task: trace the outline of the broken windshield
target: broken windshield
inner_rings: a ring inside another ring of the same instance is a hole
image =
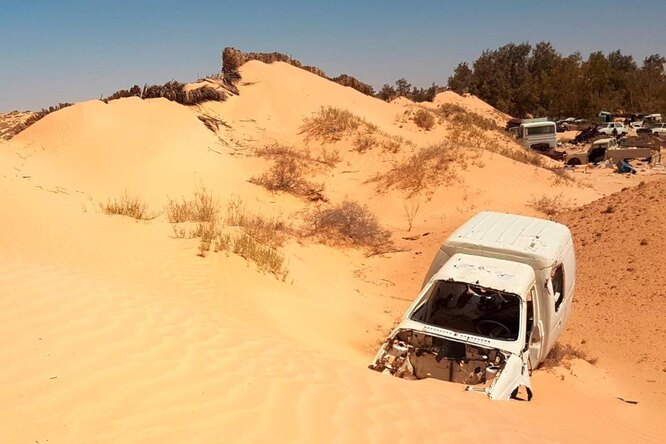
[[[514,294],[486,288],[476,285],[452,281],[435,281],[426,294],[422,303],[409,318],[413,320],[435,326],[473,335],[508,341],[514,341],[518,339],[520,326],[520,297]]]

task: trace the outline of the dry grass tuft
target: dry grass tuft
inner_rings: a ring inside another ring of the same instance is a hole
[[[390,251],[393,245],[390,232],[381,227],[376,217],[369,211],[368,207],[349,200],[345,200],[339,204],[316,208],[306,215],[306,221],[309,226],[306,235],[316,237],[328,243],[368,248],[374,253],[380,253]]]
[[[464,149],[456,145],[445,143],[423,148],[395,166],[388,172],[374,177],[370,181],[377,182],[380,189],[387,190],[392,187],[408,191],[410,196],[428,188],[434,188],[442,184],[449,183],[455,179],[457,175],[456,169],[466,169],[469,160],[479,156],[478,151],[471,148]]]
[[[288,275],[283,254],[279,250],[287,240],[287,228],[283,221],[276,217],[271,219],[247,212],[244,203],[238,198],[233,199],[228,203],[226,216],[223,222],[219,217],[219,206],[211,193],[202,188],[196,192],[193,199],[179,202],[171,200],[167,206],[167,213],[176,238],[199,238],[198,255],[204,257],[211,251],[224,251],[234,253],[256,264],[260,271],[273,273],[277,277],[284,280]],[[197,222],[194,228],[181,227],[182,222]]]
[[[361,126],[365,127],[368,133],[377,132],[377,127],[361,118],[346,110],[329,106],[327,107],[322,107],[310,117],[305,119],[301,127],[300,133],[305,135],[306,140],[313,139],[321,140],[325,142],[336,142],[356,131]]]
[[[356,136],[353,142],[353,146],[354,150],[362,154],[371,149],[377,145],[377,140],[370,134],[360,134]]]
[[[195,191],[193,199],[187,201],[183,196],[179,202],[170,198],[166,208],[167,219],[172,223],[193,222],[207,222],[211,223],[215,221],[219,212],[219,203],[213,197],[211,192],[202,187]]]
[[[555,196],[551,196],[543,195],[540,199],[534,198],[527,204],[537,210],[551,217],[563,211],[566,211],[570,206],[568,202],[564,198],[561,193]]]
[[[227,212],[226,223],[230,226],[242,228],[246,234],[250,236],[261,244],[266,245],[274,249],[282,247],[286,241],[288,229],[285,223],[279,217],[267,218],[257,214],[253,214],[248,212],[243,202],[240,198],[234,198],[228,203]]]
[[[288,271],[285,266],[285,259],[283,254],[271,247],[263,244],[253,237],[246,233],[234,237],[228,238],[228,247],[234,253],[256,264],[260,271],[268,272],[283,280],[288,276]]]
[[[199,252],[199,256],[203,257],[207,254],[211,247],[213,241],[221,235],[220,230],[215,222],[199,222],[195,230],[191,233],[192,237],[196,237],[200,238],[200,240],[198,248]]]
[[[431,130],[435,126],[436,122],[435,115],[431,112],[423,108],[421,108],[414,113],[412,119],[417,126],[418,127],[427,131]]]
[[[131,196],[125,191],[119,198],[109,199],[106,203],[100,204],[100,208],[108,215],[121,215],[131,217],[140,220],[149,220],[153,219],[157,216],[149,212],[146,204],[137,197]]]
[[[570,368],[570,361],[573,359],[581,359],[593,365],[597,364],[598,358],[590,357],[586,351],[576,348],[569,344],[564,344],[556,343],[549,353],[545,360],[541,364],[540,368],[545,369],[549,369],[561,366],[568,369]]]

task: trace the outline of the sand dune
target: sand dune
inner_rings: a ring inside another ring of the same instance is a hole
[[[291,195],[271,193],[247,180],[267,168],[268,161],[252,157],[252,148],[276,141],[305,147],[300,128],[304,117],[326,105],[349,109],[391,135],[410,137],[416,149],[446,136],[446,127],[430,132],[418,131],[396,118],[412,105],[379,101],[286,64],[250,62],[243,66],[239,95],[222,102],[191,109],[163,100],[122,99],[105,104],[95,101],[78,104],[49,115],[10,141],[0,143],[0,356],[0,404],[3,408],[0,430],[4,442],[296,442],[477,441],[610,442],[661,442],[657,419],[663,411],[664,372],[654,377],[653,394],[634,390],[626,375],[631,365],[614,365],[622,339],[597,318],[588,325],[583,321],[594,313],[593,264],[602,251],[578,245],[581,283],[567,340],[575,342],[587,337],[589,350],[600,357],[597,367],[578,359],[569,367],[534,373],[535,401],[495,403],[455,385],[432,380],[410,382],[377,374],[366,367],[384,336],[415,295],[434,249],[460,222],[483,208],[537,215],[528,202],[535,197],[559,194],[582,205],[601,196],[595,189],[555,182],[551,172],[485,151],[452,182],[411,198],[395,188],[381,193],[367,179],[410,154],[409,150],[392,157],[380,152],[356,153],[346,139],[330,145],[341,152],[342,160],[334,169],[314,175],[326,184],[326,195],[334,202],[348,196],[366,203],[392,233],[400,252],[368,257],[361,251],[321,245],[309,239],[290,238],[285,248],[290,277],[282,282],[234,254],[212,253],[204,258],[196,256],[197,239],[176,239],[163,213],[150,222],[100,213],[99,203],[126,190],[143,198],[155,212],[162,210],[168,196],[188,195],[198,186],[207,186],[223,204],[236,194],[254,211],[282,215],[297,225],[308,203]],[[211,113],[229,124],[214,135],[196,118],[199,113]],[[410,199],[421,205],[412,230],[408,233],[403,204]],[[628,305],[609,301],[604,310],[619,318]],[[650,337],[647,329],[636,337],[644,354]],[[638,406],[619,401],[639,396]],[[657,365],[658,353],[648,355],[650,365]],[[595,328],[607,332],[592,340]]]

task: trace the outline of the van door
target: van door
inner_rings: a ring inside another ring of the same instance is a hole
[[[531,318],[531,330],[528,332],[529,336],[527,347],[528,359],[530,371],[538,366],[543,348],[543,321],[539,315],[538,299],[535,286],[534,288],[533,286],[528,295],[528,303],[531,299],[531,313],[526,314]]]
[[[547,284],[550,302],[549,300],[550,307],[548,309],[552,314],[550,325],[550,333],[554,341],[561,333],[563,326],[564,315],[566,311],[564,277],[564,265],[560,263],[554,266],[551,271],[551,276]]]

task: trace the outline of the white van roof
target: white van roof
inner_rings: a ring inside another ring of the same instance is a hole
[[[465,254],[454,254],[434,276],[434,280],[447,280],[451,279],[457,282],[461,282],[475,284],[480,286],[523,296],[525,291],[530,288],[535,279],[535,274],[532,268],[525,264],[517,262],[485,257],[473,256]]]
[[[455,231],[444,243],[441,247],[451,246],[458,252],[464,252],[469,251],[472,255],[474,250],[483,250],[532,259],[536,261],[541,268],[551,266],[571,241],[571,234],[568,228],[561,224],[551,221],[531,217],[495,212],[481,212],[469,220]]]

